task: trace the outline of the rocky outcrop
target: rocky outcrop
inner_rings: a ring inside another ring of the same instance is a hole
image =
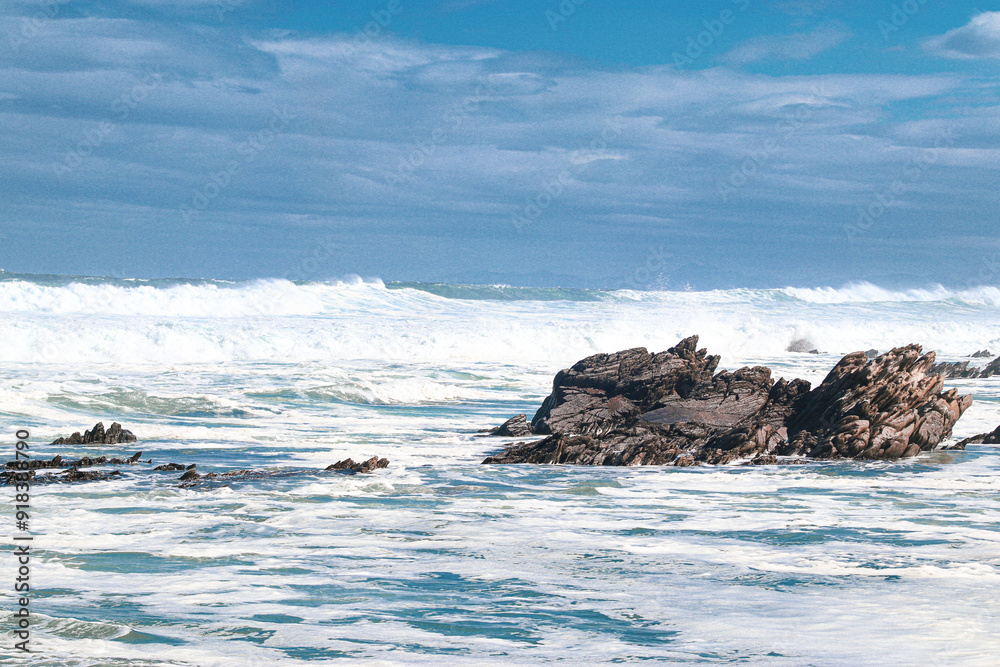
[[[82,457],[76,460],[69,461],[60,455],[54,456],[51,460],[43,459],[36,459],[7,461],[3,466],[8,469],[27,470],[58,468],[76,468],[106,465],[133,465],[140,462],[142,452],[140,451],[126,459],[115,457],[110,458],[104,455],[96,457]]]
[[[605,433],[625,421],[657,407],[662,407],[661,400],[674,396],[687,397],[699,384],[710,380],[721,358],[707,355],[706,349],[696,350],[698,337],[691,336],[665,352],[651,355],[645,348],[636,348],[611,354],[596,354],[555,375],[552,392],[532,418],[531,427],[532,433],[541,434],[568,432],[590,434]]]
[[[779,461],[778,456],[803,456],[814,459],[896,459],[931,449],[949,437],[954,423],[971,403],[971,397],[958,395],[956,390],[943,391],[943,377],[927,375],[935,356],[912,344],[869,359],[864,351],[845,356],[815,390],[803,379],[772,381],[770,369],[757,367],[714,373],[720,359],[697,349],[697,337],[691,336],[665,352],[652,355],[642,348],[592,356],[557,374],[552,391],[531,422],[531,431],[549,436],[536,442],[519,443],[487,459],[483,463],[568,463],[598,465],[691,465],[748,461],[756,464]]]
[[[998,375],[1000,375],[1000,357],[998,357],[984,367],[971,366],[969,361],[953,362],[943,362],[935,364],[929,369],[928,373],[942,376],[948,379],[983,379]],[[981,353],[976,353],[973,357]]]
[[[492,429],[486,429],[480,432],[490,436],[507,437],[524,437],[532,434],[531,428],[526,419],[526,415],[522,413],[511,418],[499,426]]]
[[[57,438],[50,445],[71,445],[78,444],[82,445],[99,444],[116,444],[136,442],[138,438],[130,431],[122,428],[120,424],[115,421],[106,431],[103,422],[99,422],[90,430],[85,431],[82,436],[79,432],[75,432],[67,438]]]
[[[346,470],[358,473],[368,473],[377,469],[386,468],[389,464],[388,459],[373,456],[369,459],[360,463],[356,463],[350,458],[334,463],[326,468],[327,471],[336,470]]]
[[[952,427],[972,402],[971,396],[959,396],[957,390],[943,391],[944,377],[927,374],[934,363],[934,352],[923,355],[920,345],[907,345],[870,360],[861,352],[846,355],[834,368],[819,387],[805,395],[786,421],[789,439],[788,445],[782,448],[787,453],[802,453],[814,458],[896,459],[932,449],[951,435]]]
[[[953,447],[957,449],[964,449],[966,445],[973,444],[1000,444],[1000,425],[993,432],[980,434],[963,440]]]
[[[8,470],[0,471],[0,486],[26,482],[37,484],[94,481],[125,478],[121,470],[80,470],[84,468],[116,466],[133,466],[140,463],[151,464],[151,460],[141,461],[141,450],[128,458],[101,456],[69,460],[58,454],[51,459],[21,459],[7,462],[2,466]],[[181,485],[187,488],[208,480],[233,481],[332,473],[346,474],[369,473],[388,466],[390,462],[386,458],[373,457],[360,463],[355,462],[349,458],[330,465],[324,470],[238,470],[221,473],[210,472],[203,475],[197,472],[195,464],[166,463],[151,469],[156,472],[169,472],[184,471],[180,477]],[[69,470],[36,475],[36,471],[65,468]]]

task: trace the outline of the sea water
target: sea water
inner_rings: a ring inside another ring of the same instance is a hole
[[[0,412],[2,460],[13,458],[15,430],[29,429],[33,456],[128,456],[139,450],[154,463],[196,463],[201,474],[249,468],[302,474],[180,488],[177,474],[130,466],[118,480],[32,486],[30,529],[33,541],[30,657],[13,650],[15,558],[3,563],[2,663],[14,665],[314,665],[346,661],[429,664],[654,662],[684,664],[840,665],[1000,665],[1000,457],[996,446],[981,445],[894,462],[830,462],[784,467],[629,468],[479,465],[510,441],[474,436],[521,411],[531,415],[551,388],[553,374],[590,354],[641,346],[657,352],[694,333],[727,370],[762,363],[779,376],[819,382],[844,353],[918,343],[952,361],[984,348],[1000,355],[1000,289],[890,291],[866,284],[839,288],[668,292],[599,291],[341,281],[324,283],[124,280],[0,274]],[[947,382],[976,399],[953,433],[959,439],[1000,425],[1000,378]],[[120,422],[140,439],[128,445],[48,446],[50,441],[100,422]],[[371,474],[337,475],[317,472],[337,460],[388,457],[391,466]],[[4,535],[15,536],[13,490],[3,486]],[[799,338],[808,340],[819,354],[786,352]]]

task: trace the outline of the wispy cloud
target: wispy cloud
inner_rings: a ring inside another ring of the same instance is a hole
[[[968,24],[951,30],[940,36],[927,40],[924,44],[925,49],[934,54],[945,57],[959,59],[967,59],[1000,58],[1000,12],[981,12],[973,17]]]
[[[853,33],[841,23],[826,23],[809,32],[781,35],[769,35],[753,38],[742,43],[721,57],[722,61],[730,64],[741,65],[764,61],[804,60],[836,47],[851,37]]]

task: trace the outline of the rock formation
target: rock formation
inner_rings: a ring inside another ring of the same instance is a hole
[[[388,459],[375,456],[361,463],[356,463],[350,458],[337,462],[324,469],[328,471],[339,470],[345,470],[357,473],[368,473],[377,469],[386,468],[389,464]]]
[[[967,444],[1000,444],[1000,425],[993,432],[981,434],[967,438],[957,443],[954,448],[959,449],[964,449]]]
[[[210,472],[203,475],[198,473],[195,469],[195,465],[188,466],[185,473],[180,477],[180,488],[192,488],[216,485],[224,485],[235,482],[256,480],[294,477],[309,474],[349,474],[370,473],[378,469],[385,468],[389,465],[389,460],[375,456],[365,461],[358,463],[349,458],[335,463],[320,471],[286,470],[264,470],[246,469],[234,470],[221,473]]]
[[[817,459],[855,458],[868,459],[895,459],[931,449],[950,436],[952,426],[971,403],[970,396],[959,396],[956,390],[943,391],[943,377],[927,375],[934,362],[934,352],[923,355],[918,345],[897,348],[870,360],[864,351],[845,356],[815,390],[804,380],[774,382],[768,368],[756,367],[715,373],[720,358],[697,348],[698,337],[692,335],[665,352],[651,354],[643,348],[594,355],[557,374],[551,392],[530,422],[531,433],[549,436],[539,441],[515,444],[483,463],[569,463],[599,465],[688,465],[745,461],[756,463],[783,462],[776,457],[796,455]]]
[[[67,438],[57,438],[50,445],[79,444],[87,445],[92,444],[115,444],[136,442],[138,438],[130,431],[122,428],[120,424],[115,421],[106,431],[103,422],[99,422],[90,430],[85,431],[82,436],[79,432],[75,432]]]
[[[114,466],[134,466],[141,463],[152,464],[151,460],[141,461],[141,450],[128,458],[110,458],[106,456],[86,457],[71,461],[58,454],[50,459],[23,459],[4,462],[2,467],[7,469],[0,472],[0,486],[28,482],[32,484],[95,481],[125,478],[121,470],[80,470],[84,468]],[[325,474],[333,472],[343,474],[369,473],[388,466],[389,462],[386,458],[373,457],[360,463],[355,462],[349,458],[330,465],[324,470],[237,470],[220,473],[211,472],[203,475],[197,472],[195,464],[166,463],[151,469],[156,472],[167,472],[184,471],[180,478],[181,486],[189,488],[209,479],[227,482],[280,477],[290,477],[308,474]],[[35,471],[59,468],[58,472],[38,476]]]
[[[509,419],[500,426],[490,429],[481,430],[480,433],[490,436],[507,437],[523,437],[531,435],[531,429],[526,420],[526,415],[523,412]]]
[[[969,361],[953,362],[942,362],[934,365],[927,371],[931,374],[940,375],[948,379],[965,379],[988,378],[996,375],[1000,375],[1000,357],[998,357],[984,367],[971,366]]]

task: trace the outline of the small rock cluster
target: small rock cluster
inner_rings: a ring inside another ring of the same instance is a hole
[[[97,481],[122,477],[122,471],[80,470],[89,467],[132,465],[143,463],[152,464],[151,460],[142,461],[140,451],[128,458],[101,456],[85,456],[75,460],[68,460],[59,454],[50,459],[29,459],[9,461],[3,465],[7,470],[0,472],[0,485],[7,485],[19,482],[46,483]],[[251,470],[247,469],[216,473],[212,472],[202,475],[196,471],[196,464],[183,464],[170,462],[153,467],[154,472],[173,472],[184,471],[179,479],[182,487],[192,487],[201,481],[216,480],[232,481],[313,474],[318,471]],[[99,421],[93,429],[86,431],[82,436],[77,432],[67,438],[58,438],[52,444],[114,444],[136,441],[136,437],[116,422],[107,431]],[[350,458],[329,465],[324,471],[333,471],[346,474],[367,473],[389,466],[389,459],[373,457],[358,464]],[[65,473],[36,476],[36,470],[68,468]]]
[[[350,471],[356,473],[368,473],[377,469],[386,468],[389,464],[388,459],[375,456],[363,462],[357,463],[350,458],[337,462],[327,467],[325,470],[330,471]]]
[[[67,438],[57,438],[50,445],[79,445],[102,444],[116,444],[136,442],[138,438],[130,431],[122,428],[120,424],[115,421],[106,431],[103,422],[99,422],[91,429],[85,431],[82,436],[79,432],[75,432]]]

